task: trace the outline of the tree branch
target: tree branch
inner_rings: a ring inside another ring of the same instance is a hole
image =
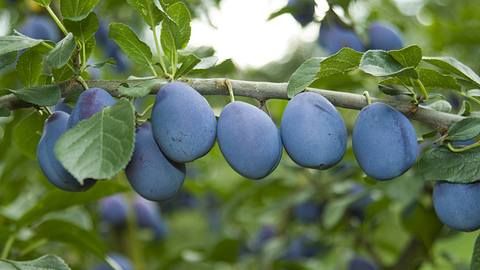
[[[458,115],[440,112],[427,108],[421,106],[417,107],[408,100],[381,99],[371,98],[372,102],[383,102],[393,106],[402,112],[411,119],[416,120],[432,127],[443,129],[448,128],[450,125],[463,119],[463,117]],[[233,91],[236,96],[250,97],[262,101],[270,99],[288,99],[287,92],[287,83],[254,82],[250,81],[233,80],[229,80],[233,88]],[[359,110],[368,105],[366,99],[363,95],[344,92],[320,89],[309,88],[306,90],[320,94],[329,100],[334,106],[350,109]],[[226,79],[192,79],[183,80],[194,88],[203,95],[229,95]],[[91,87],[100,87],[110,92],[114,95],[118,96],[117,88],[122,84],[143,82],[151,79],[136,79],[132,80],[91,80],[86,83]],[[12,94],[0,97],[0,106],[12,110],[33,106],[18,99]],[[73,80],[64,82],[58,84],[64,96],[73,89],[81,87],[78,82]],[[162,85],[166,84],[168,81],[159,81],[157,85],[152,86],[151,91],[152,94],[156,93]]]

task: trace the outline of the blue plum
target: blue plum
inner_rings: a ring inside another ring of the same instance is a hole
[[[307,25],[308,24],[313,21],[314,18],[315,8],[314,0],[289,0],[287,6],[288,7],[292,9],[292,15],[295,19],[298,22],[303,26]]]
[[[63,135],[67,130],[67,124],[69,117],[68,113],[56,111],[47,120],[45,124],[43,133],[39,142],[37,149],[37,157],[40,167],[47,178],[53,185],[65,191],[75,192],[84,191],[93,186],[95,182],[94,180],[86,180],[82,186],[66,169],[65,169],[55,156],[54,149],[55,144],[61,135]]]
[[[305,201],[293,207],[293,214],[294,216],[299,222],[307,224],[309,223],[313,223],[319,220],[321,215],[323,211],[323,205],[320,204],[315,202],[309,201]]]
[[[263,248],[267,243],[267,242],[273,238],[277,235],[277,231],[274,226],[268,225],[264,225],[257,234],[253,242],[251,247],[252,251],[257,252],[263,249]]]
[[[115,70],[118,72],[125,72],[130,68],[130,64],[128,60],[122,52],[120,48],[113,40],[109,38],[108,33],[108,24],[105,20],[100,20],[99,24],[99,28],[95,35],[96,40],[98,44],[102,47],[103,51],[106,56],[114,59],[116,63]]]
[[[281,137],[276,126],[270,117],[264,112],[258,108],[250,104],[237,101],[229,104],[224,108],[218,120],[217,133],[218,144],[223,155],[233,169],[243,176],[252,179],[260,179],[265,177],[273,171],[278,165],[281,159],[282,153],[282,146]]]
[[[373,203],[373,199],[371,195],[370,194],[366,194],[366,195],[353,202],[348,208],[348,211],[350,215],[360,220],[363,220],[365,215],[365,211],[368,206],[372,203]],[[365,188],[361,185],[360,184],[356,184],[354,185],[353,185],[349,193],[350,196],[357,196],[365,192]]]
[[[290,157],[300,166],[319,169],[326,169],[331,167],[338,163],[344,156],[346,149],[348,136],[345,124],[341,116],[332,104],[321,95],[309,92],[297,94],[288,104],[283,114],[281,125],[281,134],[283,143],[286,150]]]
[[[320,250],[320,246],[314,241],[310,238],[306,236],[302,236],[295,238],[289,243],[285,252],[282,259],[289,260],[301,260],[301,259],[314,257]]]
[[[60,40],[60,35],[54,22],[46,17],[42,16],[32,16],[27,19],[27,21],[20,27],[19,32],[25,35],[35,39],[39,39],[46,40],[55,41],[55,42]]]
[[[137,219],[137,223],[140,228],[149,228],[154,231],[155,240],[159,240],[165,237],[167,233],[167,227],[164,221],[161,217],[159,210],[156,204],[150,201],[147,201],[139,196],[134,200],[134,204],[135,214]]]
[[[333,54],[337,52],[344,47],[348,47],[360,52],[365,50],[364,46],[360,38],[354,31],[343,26],[335,22],[324,21],[321,25],[319,34],[318,43],[331,54]]]
[[[418,147],[416,133],[414,128],[407,118],[400,112],[387,104],[381,103],[374,103],[363,108],[359,114],[354,126],[352,138],[353,150],[356,159],[360,166],[367,175],[378,180],[388,180],[400,176],[410,168],[415,162],[418,151]]]
[[[71,128],[75,126],[79,121],[86,119],[103,110],[105,107],[112,106],[116,103],[116,100],[106,91],[100,88],[91,88],[81,93],[73,110],[68,123],[68,127]]]
[[[61,111],[65,112],[69,114],[72,112],[72,107],[66,103],[65,104],[64,99],[60,99],[54,107],[54,111]]]
[[[118,254],[114,253],[116,254],[111,254],[109,255],[110,259],[114,261],[120,266],[122,270],[133,270],[133,267],[131,262],[129,259],[122,255]],[[93,268],[95,270],[115,270],[106,263],[101,263],[103,264],[98,265]]]
[[[361,257],[354,257],[349,263],[348,270],[376,270],[378,269],[376,265],[372,262]]]
[[[147,122],[138,127],[136,133],[136,137],[134,151],[131,159],[125,170],[128,179],[131,185],[136,192],[143,197],[149,200],[156,201],[164,201],[173,198],[180,189],[184,181],[186,172],[185,164],[173,162],[167,159],[154,140],[151,124]]]
[[[99,203],[99,209],[102,220],[107,223],[115,227],[122,227],[126,224],[128,209],[128,205],[126,200],[123,195],[115,195],[102,199]]]
[[[164,85],[158,92],[152,112],[152,116],[151,120],[155,139],[163,153],[170,159],[174,161],[183,163],[190,162],[203,156],[209,152],[215,142],[216,130],[216,119],[213,111],[204,97],[200,95],[197,91],[185,83],[178,82],[175,82]]]
[[[480,228],[480,182],[470,183],[472,184],[455,183],[451,183],[444,181],[440,181],[435,184],[433,192],[433,202],[435,211],[440,220],[449,227],[456,230],[469,232]]]
[[[401,49],[404,45],[403,39],[400,32],[390,25],[379,22],[374,22],[368,27],[369,43],[369,49],[388,50],[396,50]]]

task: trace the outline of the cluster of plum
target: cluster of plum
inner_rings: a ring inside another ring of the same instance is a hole
[[[332,55],[344,47],[348,47],[358,51],[364,51],[368,49],[391,50],[396,50],[402,48],[404,44],[401,33],[392,26],[382,22],[374,22],[369,25],[367,30],[368,36],[368,41],[366,45],[352,28],[346,26],[342,23],[338,22],[335,18],[324,18],[322,21],[319,34],[318,43]],[[292,15],[303,27],[314,20],[315,4],[313,0],[289,0],[287,6],[292,9]]]
[[[131,159],[125,170],[128,180],[135,191],[148,200],[163,201],[173,197],[181,187],[185,178],[185,163],[191,162],[207,154],[217,140],[221,151],[229,165],[242,176],[252,179],[261,179],[270,174],[281,161],[283,146],[294,161],[301,166],[316,169],[327,169],[338,163],[345,154],[348,136],[344,122],[337,110],[329,101],[320,95],[310,92],[300,93],[290,100],[283,114],[280,131],[270,117],[262,110],[250,104],[238,101],[232,102],[225,107],[217,120],[206,99],[190,86],[180,82],[173,82],[165,85],[158,91],[152,112],[151,121],[142,124],[137,128],[134,151]],[[416,159],[418,151],[415,130],[407,118],[400,112],[388,105],[381,103],[374,103],[364,108],[360,113],[353,129],[353,150],[359,164],[366,174],[376,179],[385,180],[394,178],[402,174],[412,166]],[[61,189],[69,191],[84,191],[96,182],[92,179],[86,180],[82,187],[62,166],[55,156],[53,150],[56,141],[64,132],[108,106],[112,106],[116,101],[108,92],[98,88],[93,88],[82,93],[69,116],[67,112],[56,111],[48,119],[38,147],[38,160],[43,171],[49,180]]]

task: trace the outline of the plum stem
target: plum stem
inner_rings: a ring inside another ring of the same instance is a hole
[[[45,7],[47,11],[55,22],[62,32],[66,35],[68,34],[68,32],[64,25],[62,23],[50,7],[51,6],[47,6],[49,5],[45,6]]]
[[[429,97],[428,93],[422,82],[418,79],[415,80],[420,89],[420,90],[422,94],[424,102],[425,101],[427,101]]]
[[[230,98],[230,99],[231,102],[235,102],[235,98],[233,90],[233,87],[231,81],[229,79],[225,79],[224,83],[227,88]]]
[[[480,142],[477,142],[473,144],[465,146],[458,148],[454,147],[450,142],[447,145],[448,149],[452,152],[457,153],[459,153],[473,149],[480,146]]]
[[[363,94],[365,97],[367,103],[369,106],[372,102],[371,98],[368,91],[364,91]]]
[[[0,258],[1,259],[7,259],[11,249],[12,248],[14,243],[16,239],[16,235],[15,233],[11,235],[6,242]]]

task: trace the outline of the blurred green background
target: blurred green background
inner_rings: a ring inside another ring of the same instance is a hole
[[[335,167],[326,171],[307,169],[296,166],[285,153],[279,166],[271,175],[260,181],[247,180],[235,173],[225,161],[217,146],[206,156],[188,165],[188,175],[181,193],[173,200],[155,205],[165,230],[160,237],[156,237],[151,228],[137,228],[135,222],[115,227],[102,217],[99,200],[103,196],[119,192],[130,202],[136,199],[123,174],[93,188],[80,198],[58,191],[44,178],[35,159],[35,148],[41,133],[44,118],[33,110],[17,110],[9,117],[0,117],[0,249],[4,246],[25,212],[32,211],[32,217],[17,235],[9,258],[27,260],[46,254],[58,254],[74,269],[92,269],[102,261],[94,254],[97,247],[127,257],[139,269],[347,269],[353,258],[362,258],[377,265],[378,269],[469,269],[476,233],[457,233],[440,224],[433,211],[431,200],[431,184],[422,180],[414,168],[392,182],[375,182],[364,177],[354,158],[350,147],[343,161]],[[285,82],[301,63],[312,56],[328,56],[327,52],[319,46],[317,39],[320,23],[330,5],[318,0],[315,21],[302,28],[288,13],[267,22],[268,15],[287,4],[282,0],[221,0],[211,1],[191,0],[186,2],[195,18],[192,25],[192,40],[189,49],[202,56],[217,55],[219,64],[212,69],[193,73],[191,77],[222,77],[258,81]],[[392,24],[401,32],[406,44],[419,44],[425,55],[455,57],[480,72],[480,2],[476,0],[385,0],[363,1],[332,0],[330,6],[353,26],[364,41],[367,37],[365,30],[371,22],[380,20]],[[29,17],[47,15],[31,1],[0,0],[1,35],[5,35],[22,26]],[[116,21],[127,23],[138,33],[147,33],[147,28],[125,1],[103,0],[95,11],[105,23]],[[356,73],[319,82],[315,86],[340,91],[362,92],[368,90],[371,95],[382,97],[374,79]],[[127,62],[127,68],[121,71],[109,66],[91,72],[91,78],[108,79],[146,75]],[[14,68],[6,68],[0,72],[0,88],[15,89],[18,84]],[[287,101],[270,100],[267,104],[273,119],[278,124]],[[217,115],[228,102],[227,97],[208,97],[209,101]],[[358,111],[340,109],[350,133]],[[94,53],[93,64],[111,57],[99,46]],[[137,103],[139,107],[147,108],[154,98],[146,98]],[[415,123],[419,137],[430,129]],[[45,201],[57,206],[50,209],[40,207]],[[243,99],[256,104],[255,100]]]

